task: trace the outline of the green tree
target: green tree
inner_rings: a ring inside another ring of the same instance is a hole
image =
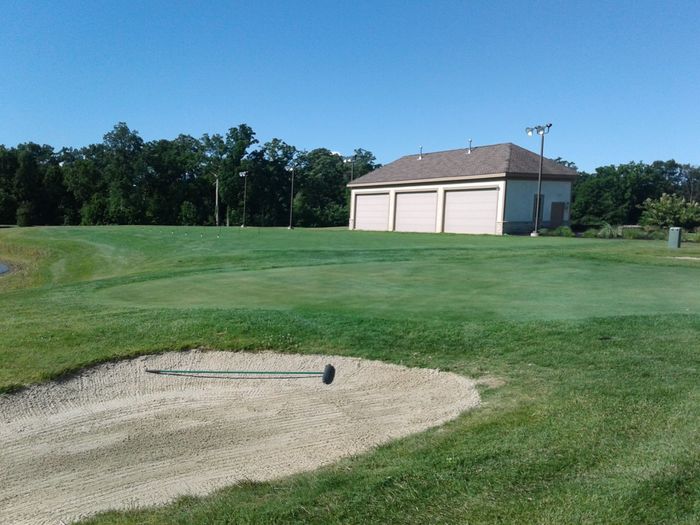
[[[86,146],[80,150],[64,150],[61,155],[62,169],[64,184],[72,198],[79,215],[78,221],[83,225],[100,224],[105,224],[109,222],[108,218],[107,201],[109,191],[108,182],[104,174],[105,159],[106,155],[104,144]]]
[[[655,200],[647,199],[641,207],[643,211],[642,212],[640,223],[644,225],[655,226],[665,228],[676,226],[691,229],[700,225],[700,205],[694,201],[687,201],[684,197],[677,195],[669,195],[664,193],[660,198]]]
[[[146,175],[146,165],[142,156],[144,142],[136,131],[131,131],[125,122],[119,122],[114,128],[104,136],[105,159],[104,174],[108,186],[107,207],[107,215],[109,222],[120,224],[138,224],[144,222],[145,203],[141,191]]]
[[[246,124],[241,124],[237,127],[230,128],[225,137],[218,134],[210,136],[205,134],[202,139],[206,161],[206,173],[209,180],[214,184],[217,176],[219,180],[219,197],[225,208],[226,223],[228,224],[231,217],[231,209],[238,209],[243,197],[243,183],[239,175],[250,147],[258,143],[252,128]]]
[[[64,181],[64,173],[58,160],[55,156],[42,170],[42,179],[40,183],[41,187],[38,200],[39,212],[38,214],[41,224],[57,225],[64,224],[74,224],[78,222],[78,214],[72,194],[68,190]]]
[[[561,157],[558,157],[552,160],[555,162],[569,168],[576,170],[578,169],[577,165],[574,162],[566,160]]]
[[[16,224],[17,203],[14,188],[14,178],[18,167],[17,152],[14,148],[9,149],[4,146],[0,145],[0,224]]]
[[[30,149],[27,148],[20,151],[18,157],[18,166],[14,178],[14,190],[15,198],[18,204],[16,221],[18,226],[30,226],[38,223],[39,215],[38,205],[41,179],[42,179],[36,157]]]
[[[655,161],[652,166],[663,171],[674,186],[674,193],[683,197],[689,201],[697,200],[700,195],[700,167],[689,165],[691,164],[681,164],[673,160],[668,161]]]
[[[362,176],[382,166],[376,162],[376,159],[372,152],[361,148],[354,149],[354,151],[352,156],[347,159],[351,162],[350,169],[350,178],[354,179]]]
[[[581,174],[574,186],[572,208],[572,225],[577,226],[600,225],[605,222],[612,224],[636,224],[641,214],[641,205],[647,198],[656,199],[664,192],[673,193],[674,185],[669,172],[664,166],[632,162],[616,166],[605,166],[597,168],[594,174]]]
[[[291,173],[289,169],[294,165],[297,171],[296,163],[297,149],[279,139],[275,138],[263,145],[260,149],[250,152],[245,161],[245,169],[248,173],[247,210],[247,223],[263,226],[281,226],[287,224],[289,213],[289,207],[291,184]]]
[[[69,222],[69,218],[74,212],[74,203],[64,183],[64,178],[60,160],[63,152],[56,154],[52,146],[36,144],[32,142],[18,145],[18,166],[15,175],[15,197],[21,205],[22,223],[27,224],[61,224]]]
[[[300,166],[299,189],[294,200],[295,215],[300,226],[316,227],[327,226],[336,226],[346,224],[348,219],[348,211],[346,185],[349,180],[348,166],[343,157],[324,148],[319,148],[300,155]],[[360,174],[367,167],[358,169]]]
[[[146,165],[145,174],[140,188],[143,205],[143,217],[145,222],[153,224],[178,224],[180,219],[181,204],[188,198],[192,198],[188,187],[191,180],[201,176],[203,155],[201,143],[196,139],[187,135],[180,135],[174,140],[160,140],[147,143],[144,147],[143,158]],[[188,210],[188,220],[195,221],[198,215],[196,211]],[[193,206],[193,202],[187,201]]]

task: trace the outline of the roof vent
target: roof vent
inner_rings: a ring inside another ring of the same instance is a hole
[[[468,152],[466,153],[471,154],[472,150],[472,140],[470,137],[469,141]]]
[[[422,160],[422,149],[423,149],[421,145],[419,148],[419,151],[420,149],[418,160]]]

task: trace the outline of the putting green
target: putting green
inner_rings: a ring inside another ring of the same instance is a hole
[[[454,261],[403,261],[292,267],[244,271],[240,270],[206,272],[106,287],[97,292],[97,299],[103,302],[138,305],[142,307],[216,307],[348,312],[376,317],[444,319],[456,320],[497,318],[508,319],[569,319],[617,315],[696,312],[700,306],[700,283],[696,278],[697,270],[685,267],[656,267],[579,258],[558,258],[554,260],[538,256],[507,256]]]

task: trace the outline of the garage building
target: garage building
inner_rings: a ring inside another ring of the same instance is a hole
[[[357,179],[348,184],[351,191],[350,230],[465,233],[478,234],[529,233],[534,227],[538,173],[540,158],[537,154],[511,143],[405,156]],[[552,228],[569,223],[572,183],[577,175],[576,171],[550,159],[543,160],[540,214],[540,226]]]

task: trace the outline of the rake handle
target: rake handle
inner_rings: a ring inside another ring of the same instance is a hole
[[[236,375],[247,374],[262,375],[260,374],[277,375],[323,375],[324,372],[298,371],[233,371],[199,370],[173,370],[151,369],[144,370],[149,373],[160,374],[234,374]]]

